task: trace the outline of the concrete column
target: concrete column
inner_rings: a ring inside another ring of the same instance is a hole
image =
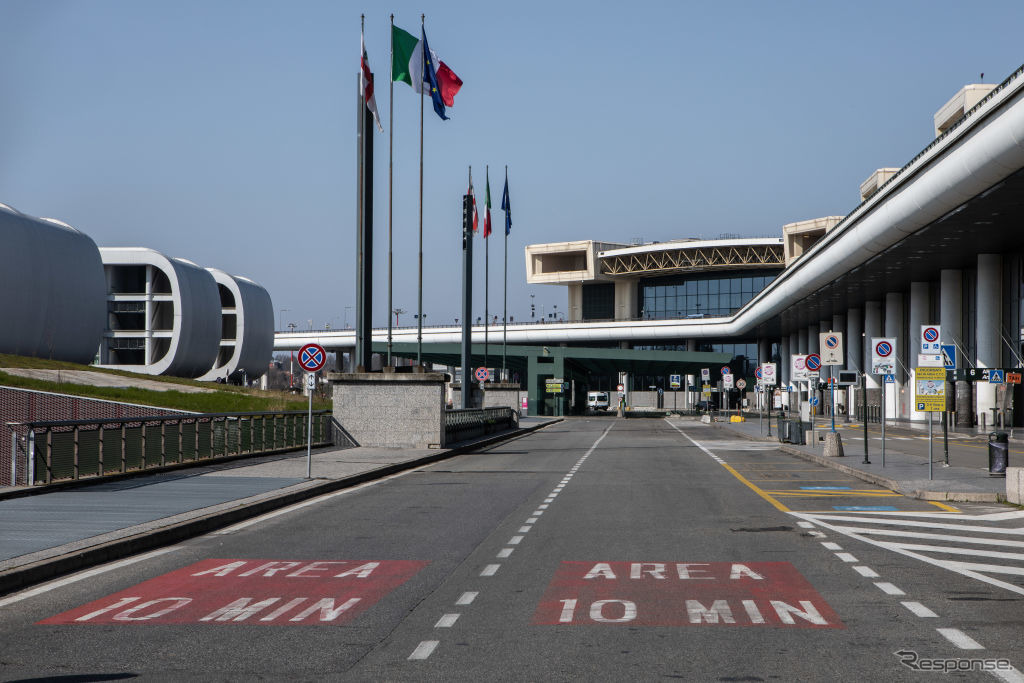
[[[783,334],[780,345],[780,363],[777,369],[778,383],[776,387],[766,386],[769,407],[773,405],[771,398],[773,389],[788,384],[789,380],[789,361],[791,353],[790,349],[791,347],[790,343],[791,337],[796,335],[787,335]],[[783,403],[788,406],[788,394],[783,393]]]
[[[940,320],[943,344],[955,344],[958,349],[958,361],[963,344],[962,285],[962,271],[958,270],[945,269],[940,271]],[[959,362],[957,367],[964,367]]]
[[[958,368],[964,368],[963,341],[963,276],[961,270],[945,269],[940,271],[940,322],[942,330],[941,341],[945,344],[952,344],[956,346],[955,359]],[[956,428],[968,428],[973,425],[974,410],[969,382],[947,384],[947,391],[952,391],[955,397]]]
[[[881,317],[881,301],[866,301],[864,311],[864,338],[862,360],[862,370],[867,373],[867,380],[866,385],[869,390],[876,390],[880,388],[880,379],[878,375],[871,374],[871,363],[873,351],[871,339],[882,336]]]
[[[1001,367],[1001,307],[1002,303],[1001,280],[1001,256],[994,254],[979,254],[977,272],[976,329],[977,367],[982,368]],[[986,425],[992,425],[992,410],[996,405],[996,385],[983,382],[975,382],[976,400],[976,414],[986,414]]]
[[[864,344],[864,326],[862,309],[856,308],[850,308],[847,313],[846,326],[844,337],[844,345],[846,356],[845,369],[864,372],[863,356]]]
[[[573,322],[582,321],[582,283],[569,283],[567,288],[568,292],[568,321]]]
[[[757,365],[759,366],[767,362],[771,362],[771,340],[766,338],[762,338],[757,341],[758,347]],[[755,405],[759,410],[762,404],[759,402],[763,400],[763,394],[754,393],[758,401]],[[748,387],[748,390],[753,390],[753,387]]]
[[[909,409],[910,419],[914,421],[927,421],[928,417],[927,413],[917,411],[914,401],[915,395],[915,369],[918,364],[918,357],[921,351],[920,340],[920,331],[922,325],[933,323],[929,318],[929,282],[912,282],[910,291],[908,323],[909,353],[912,361],[907,366],[911,368],[907,391],[905,394]]]
[[[797,333],[797,346],[790,352],[795,355],[808,353],[808,341],[810,332],[808,328],[801,328]]]
[[[885,298],[884,337],[893,337],[897,340],[895,353],[897,358],[895,377],[895,383],[887,388],[886,395],[886,415],[890,418],[906,418],[906,405],[902,398],[905,392],[906,373],[904,369],[909,366],[909,359],[903,356],[902,349],[906,340],[906,331],[903,326],[903,294],[899,292],[888,292]]]
[[[615,281],[615,320],[630,320],[638,317],[638,294],[637,281],[620,279]]]
[[[770,357],[771,341],[766,338],[762,338],[757,341],[758,347],[758,356],[757,361],[759,365],[770,361]]]

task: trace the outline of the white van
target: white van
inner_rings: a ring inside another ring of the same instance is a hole
[[[602,391],[589,391],[587,397],[587,408],[588,412],[606,411],[609,407],[609,396],[608,392]]]

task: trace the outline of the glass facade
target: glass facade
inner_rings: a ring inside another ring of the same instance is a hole
[[[582,320],[609,320],[614,319],[615,283],[601,283],[599,284],[585,284],[582,288]]]
[[[750,270],[739,274],[735,272],[719,275],[708,274],[664,277],[640,280],[638,284],[638,306],[639,316],[644,319],[673,319],[724,316],[730,315],[738,310],[769,284],[782,271],[776,270]]]

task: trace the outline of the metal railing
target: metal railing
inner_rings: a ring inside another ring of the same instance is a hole
[[[476,409],[456,409],[444,411],[445,443],[453,443],[500,431],[517,427],[519,422],[519,413],[510,407],[493,407]]]
[[[247,455],[254,456],[303,447],[307,444],[307,411],[273,412],[200,414],[142,417],[115,419],[7,423],[12,432],[25,434],[27,464],[26,483],[34,485],[88,478]],[[312,430],[312,445],[318,447],[333,444],[332,411],[313,411]]]

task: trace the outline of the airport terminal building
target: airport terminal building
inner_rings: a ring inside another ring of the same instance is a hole
[[[1024,74],[1020,69],[998,86],[973,84],[961,89],[934,117],[936,140],[902,168],[879,168],[861,184],[861,202],[850,214],[802,221],[783,226],[781,237],[697,239],[634,245],[581,241],[531,245],[526,248],[527,279],[532,283],[566,286],[569,324],[590,329],[586,336],[565,333],[566,342],[635,348],[732,351],[734,369],[752,385],[755,363],[777,362],[780,385],[776,402],[794,409],[816,393],[817,383],[793,381],[792,356],[819,352],[819,332],[841,332],[845,343],[845,370],[866,374],[867,401],[878,406],[883,377],[872,373],[872,338],[895,337],[898,364],[885,398],[887,416],[918,421],[927,417],[914,402],[915,369],[927,363],[921,337],[923,327],[941,329],[941,343],[953,346],[959,378],[947,393],[958,427],[1001,419],[1022,425],[1021,385],[989,382],[986,368],[1014,369],[1022,366],[1022,312],[1024,285]],[[853,388],[842,391],[841,404],[854,399]]]

